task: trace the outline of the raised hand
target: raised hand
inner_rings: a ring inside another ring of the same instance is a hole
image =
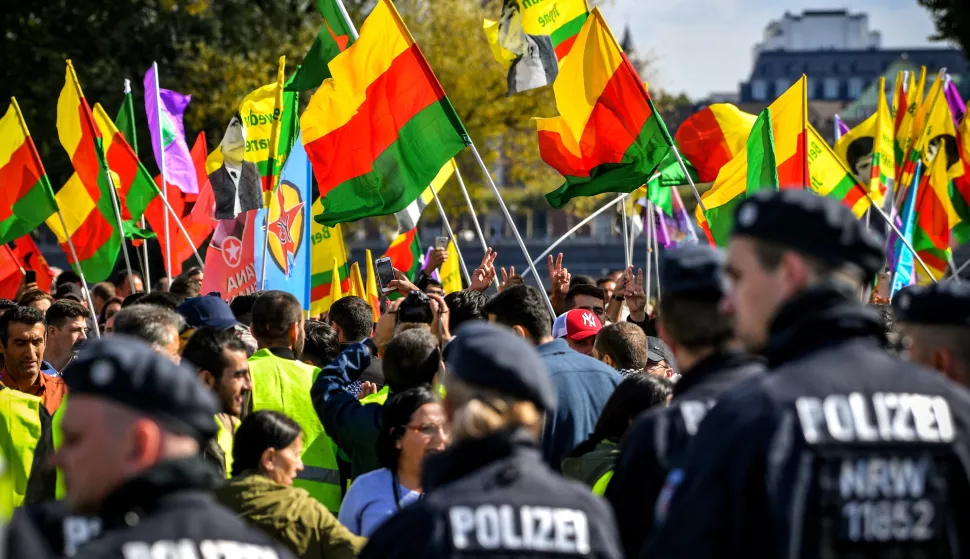
[[[429,275],[441,266],[448,259],[449,255],[446,249],[442,248],[436,248],[431,250],[423,269],[426,275]]]
[[[420,291],[407,277],[404,273],[396,269],[394,271],[395,279],[388,283],[388,287],[396,291],[406,297],[411,291]]]
[[[500,292],[511,287],[524,284],[523,276],[515,274],[514,266],[510,266],[508,273],[504,267],[500,268],[502,280],[498,290]]]
[[[487,290],[494,280],[496,274],[494,266],[494,262],[497,256],[497,252],[495,252],[489,247],[485,253],[479,267],[474,270],[471,275],[471,282],[469,289],[483,292]]]
[[[634,282],[628,282],[624,290],[624,297],[630,311],[630,315],[633,320],[639,322],[645,321],[647,317],[645,311],[647,300],[646,294],[643,288],[643,273],[642,269],[638,269],[637,276]]]

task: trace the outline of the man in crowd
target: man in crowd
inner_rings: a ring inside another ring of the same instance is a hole
[[[185,326],[185,321],[179,314],[171,310],[154,305],[143,305],[137,304],[124,308],[112,317],[114,321],[112,334],[122,334],[140,339],[146,342],[158,352],[166,355],[177,363],[180,359],[180,333]]]
[[[728,290],[723,257],[719,251],[707,246],[695,245],[665,252],[660,281],[663,292],[658,319],[658,329],[674,354],[684,374],[674,387],[674,395],[669,407],[652,409],[644,413],[627,432],[606,496],[614,507],[625,553],[630,557],[637,557],[640,547],[654,527],[654,505],[670,469],[681,466],[689,443],[706,411],[727,388],[763,371],[763,364],[745,354],[734,344],[731,318],[719,308],[720,301]],[[644,340],[638,347],[646,349],[645,337],[639,327],[629,322],[615,325]]]
[[[325,431],[310,401],[310,390],[321,369],[299,361],[305,345],[304,313],[300,302],[291,294],[280,291],[267,291],[260,295],[253,306],[251,331],[257,342],[259,350],[250,358],[252,381],[252,405],[254,411],[269,410],[284,413],[299,424],[303,432],[303,456],[304,470],[299,473],[295,485],[306,489],[334,514],[338,512],[342,496],[339,471],[332,441]]]
[[[124,299],[135,293],[144,293],[144,283],[141,275],[137,272],[131,272],[131,281],[129,281],[129,272],[122,270],[116,277],[113,283],[116,291],[116,295]],[[134,289],[133,291],[131,285],[134,282]]]
[[[484,310],[490,322],[501,324],[514,330],[517,334],[535,347],[549,370],[559,403],[555,412],[546,419],[541,444],[545,460],[554,470],[560,471],[560,460],[592,432],[603,408],[622,378],[616,371],[589,356],[582,355],[570,349],[565,340],[552,338],[552,320],[540,293],[530,286],[521,285],[507,289],[496,295],[487,303]]]
[[[728,248],[728,271],[733,281],[722,308],[734,315],[735,333],[748,350],[765,356],[770,374],[754,377],[728,390],[704,419],[692,442],[682,472],[672,471],[656,507],[661,528],[642,554],[660,557],[818,557],[850,554],[869,557],[885,555],[889,539],[893,549],[910,556],[952,556],[970,546],[966,525],[970,518],[970,492],[965,444],[970,422],[970,396],[935,372],[887,354],[884,327],[878,315],[859,302],[863,293],[884,265],[884,244],[839,201],[802,189],[762,190],[739,204]],[[868,514],[871,510],[888,510],[885,523]],[[917,489],[910,484],[909,469],[917,472]],[[877,470],[886,477],[866,477]]]
[[[250,294],[237,296],[230,302],[230,307],[237,321],[246,326],[250,326],[252,321],[252,315],[251,317],[252,308],[259,294]]]
[[[580,283],[571,286],[565,297],[565,307],[567,311],[574,309],[581,309],[591,311],[602,321],[607,316],[605,311],[607,299],[604,290],[594,285]]]
[[[101,282],[94,285],[91,289],[91,296],[94,307],[95,314],[101,315],[100,314],[105,304],[116,296],[116,291],[114,285],[108,282]]]
[[[592,356],[624,375],[643,374],[648,361],[647,352],[647,338],[641,329],[635,325],[626,322],[622,322],[604,327],[595,338]]]
[[[647,336],[647,364],[644,371],[650,374],[664,378],[672,379],[676,373],[675,367],[676,361],[676,357],[667,344],[660,338],[653,336]]]
[[[77,302],[69,300],[61,300],[54,303],[46,313],[46,345],[44,353],[44,359],[52,368],[54,372],[62,372],[74,358],[79,347],[87,340],[88,328],[87,320],[88,312],[84,306]]]
[[[4,359],[4,366],[0,373],[0,386],[19,391],[39,397],[48,412],[52,415],[58,410],[67,391],[67,386],[61,378],[40,373],[45,349],[45,333],[46,327],[44,315],[35,309],[27,307],[18,307],[0,315],[0,346]]]
[[[33,308],[44,314],[50,307],[54,301],[53,297],[49,294],[38,289],[33,289],[25,292],[18,300],[18,305]]]
[[[370,346],[371,354],[370,363],[366,369],[360,373],[360,377],[352,380],[363,382],[370,382],[380,387],[385,384],[381,359],[376,356],[376,348],[370,340],[374,328],[373,313],[369,304],[363,298],[352,296],[347,296],[333,303],[328,315],[327,321],[336,333],[339,344],[344,348],[351,344],[363,342]]]
[[[200,381],[216,395],[220,411],[214,418],[219,431],[203,448],[204,455],[223,477],[228,478],[232,472],[232,460],[233,438],[240,422],[252,390],[252,385],[246,345],[228,330],[204,325],[195,331],[186,344],[182,354],[183,359],[197,368]]]
[[[578,308],[566,312],[558,317],[553,326],[552,337],[565,340],[569,347],[580,354],[592,356],[595,338],[602,328],[602,324],[593,311]]]
[[[368,366],[371,354],[370,346],[362,342],[348,345],[340,354],[316,379],[310,392],[314,408],[338,446],[345,452],[351,463],[351,474],[353,478],[381,467],[376,451],[376,442],[381,423],[381,405],[363,405],[348,389],[361,370]],[[418,386],[433,384],[441,366],[440,352],[435,337],[425,329],[411,329],[400,333],[393,337],[384,350],[383,369],[388,394],[392,395]]]
[[[305,340],[304,347],[300,360],[307,364],[321,369],[331,363],[340,353],[340,346],[337,333],[326,323],[314,320],[308,320],[305,324]]]
[[[892,302],[896,317],[896,325],[910,360],[935,369],[957,384],[970,388],[970,285],[948,280],[934,285],[909,287],[899,292]]]
[[[602,277],[596,281],[596,287],[598,287],[604,291],[605,300],[609,301],[612,297],[616,289],[616,281],[609,277]]]
[[[66,504],[72,514],[95,515],[95,523],[81,518],[66,518],[61,502],[21,511],[14,520],[17,535],[11,543],[11,557],[51,557],[62,553],[77,558],[177,556],[213,556],[228,557],[245,553],[255,557],[292,558],[290,552],[212,501],[210,494],[215,480],[200,454],[201,443],[217,433],[213,417],[217,410],[215,398],[199,381],[193,371],[164,357],[137,339],[118,336],[90,342],[64,374],[72,395],[63,423],[64,441],[53,462],[63,470],[66,487]]]
[[[450,312],[449,326],[450,330],[453,334],[457,334],[459,328],[465,323],[477,321],[487,321],[487,315],[483,314],[483,310],[488,300],[488,296],[480,291],[470,289],[449,293],[444,299]]]

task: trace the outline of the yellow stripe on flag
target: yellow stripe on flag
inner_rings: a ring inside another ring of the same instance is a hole
[[[355,296],[366,300],[366,293],[358,262],[354,262],[350,268],[349,277],[349,290],[347,294],[349,296]]]
[[[366,276],[365,281],[366,299],[370,305],[372,310],[373,321],[376,323],[380,317],[380,304],[379,302],[381,294],[378,289],[376,275],[374,267],[372,254],[370,249],[365,249],[366,267]]]
[[[329,64],[332,77],[324,82],[313,96],[301,119],[304,144],[308,144],[343,126],[354,116],[366,97],[367,87],[389,69],[395,58],[406,51],[413,43],[395,9],[385,0],[380,0],[366,20],[360,30],[360,40],[332,60]]]
[[[56,213],[47,219],[46,223],[58,238],[59,243],[66,243],[68,238],[78,230],[91,213],[95,211],[96,205],[81,180],[78,174],[74,173],[63,187],[57,193],[55,197],[68,230],[66,234]]]
[[[577,139],[581,137],[597,101],[615,72],[624,62],[622,50],[616,42],[598,9],[594,9],[579,34],[570,52],[560,63],[560,70],[554,85],[556,104],[560,115],[572,137]]]
[[[26,142],[26,137],[21,126],[13,104],[11,103],[2,119],[0,119],[0,169],[10,161],[12,154],[19,149]]]
[[[463,289],[459,258],[453,242],[449,242],[447,249],[449,257],[441,266],[439,274],[441,281],[443,290],[448,294],[459,291]]]
[[[426,206],[431,204],[434,199],[434,193],[440,192],[443,187],[455,172],[455,162],[452,158],[441,168],[429,187],[422,193],[421,198]]]
[[[67,64],[65,84],[59,95],[57,106],[57,129],[59,140],[63,147],[72,158],[84,136],[80,114],[81,100],[78,93],[80,89],[76,75],[71,61],[67,60]]]
[[[809,124],[808,133],[809,145],[808,160],[810,176],[810,190],[821,196],[830,196],[840,188],[845,188],[849,185],[856,185],[853,194],[860,196],[850,209],[857,218],[861,218],[869,208],[871,203],[869,197],[865,195],[865,186],[856,178],[814,127]]]
[[[586,0],[528,0],[524,2],[519,0],[518,5],[526,4],[523,13],[522,29],[526,33],[532,35],[549,35],[563,25],[581,16],[589,11]]]
[[[805,99],[807,94],[807,78],[803,75],[795,84],[773,102],[770,106],[776,161],[779,166],[787,160],[796,155],[799,147],[799,141],[802,137],[801,133],[807,128],[807,116]],[[780,185],[784,187],[789,185]]]

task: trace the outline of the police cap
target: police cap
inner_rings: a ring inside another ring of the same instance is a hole
[[[865,279],[870,279],[882,269],[884,262],[884,251],[881,240],[856,219],[850,210],[834,199],[818,195],[808,190],[798,189],[776,191],[762,191],[745,200],[738,208],[732,235],[741,235],[771,242],[813,257],[832,266],[854,265],[862,271]]]
[[[72,395],[86,394],[104,398],[126,406],[161,423],[174,432],[204,440],[216,435],[215,415],[218,411],[215,397],[198,379],[196,374],[186,366],[178,364],[156,352],[142,340],[122,335],[113,335],[102,339],[89,341],[62,374]]]
[[[492,390],[512,398],[531,402],[543,410],[554,410],[556,403],[556,397],[547,368],[535,349],[509,330],[481,322],[463,325],[457,338],[450,344],[448,365],[450,373],[467,384]]]
[[[660,268],[660,285],[663,295],[720,300],[727,292],[727,280],[724,268],[724,257],[719,250],[705,245],[688,245],[672,250],[663,252],[663,264]]]
[[[908,287],[900,291],[893,300],[892,304],[897,322],[939,326],[957,326],[970,327],[970,284],[947,281],[933,285]]]

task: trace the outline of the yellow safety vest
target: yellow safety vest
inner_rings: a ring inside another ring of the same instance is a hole
[[[604,496],[605,492],[610,481],[614,474],[614,470],[610,470],[599,478],[592,488],[593,495]]]
[[[359,400],[362,405],[373,404],[384,405],[389,395],[389,388],[386,384],[377,392],[364,397]]]
[[[229,419],[233,427],[233,431],[231,432],[225,428],[224,422],[216,414],[215,421],[218,429],[216,437],[216,442],[224,454],[223,462],[226,474],[226,479],[230,479],[232,470],[233,460],[232,454],[233,450],[234,431],[238,428],[239,420],[230,416]]]
[[[252,407],[253,411],[268,410],[283,413],[300,425],[303,433],[304,451],[302,457],[304,469],[294,482],[294,486],[303,488],[336,515],[339,511],[342,498],[340,483],[340,474],[332,440],[327,434],[310,401],[310,389],[321,369],[297,361],[276,356],[268,349],[260,349],[250,359],[250,370],[252,381]]]
[[[56,452],[61,446],[63,442],[62,419],[68,403],[68,395],[65,395],[57,411],[52,418],[51,426],[53,447]],[[58,466],[56,481],[55,496],[57,500],[63,500],[66,495],[66,487],[62,470]]]
[[[40,418],[40,409],[43,405],[40,398],[14,389],[0,388],[0,455],[4,456],[6,461],[6,470],[0,478],[0,515],[8,517],[14,508],[23,504],[30,476],[36,448],[41,439],[43,429]]]

